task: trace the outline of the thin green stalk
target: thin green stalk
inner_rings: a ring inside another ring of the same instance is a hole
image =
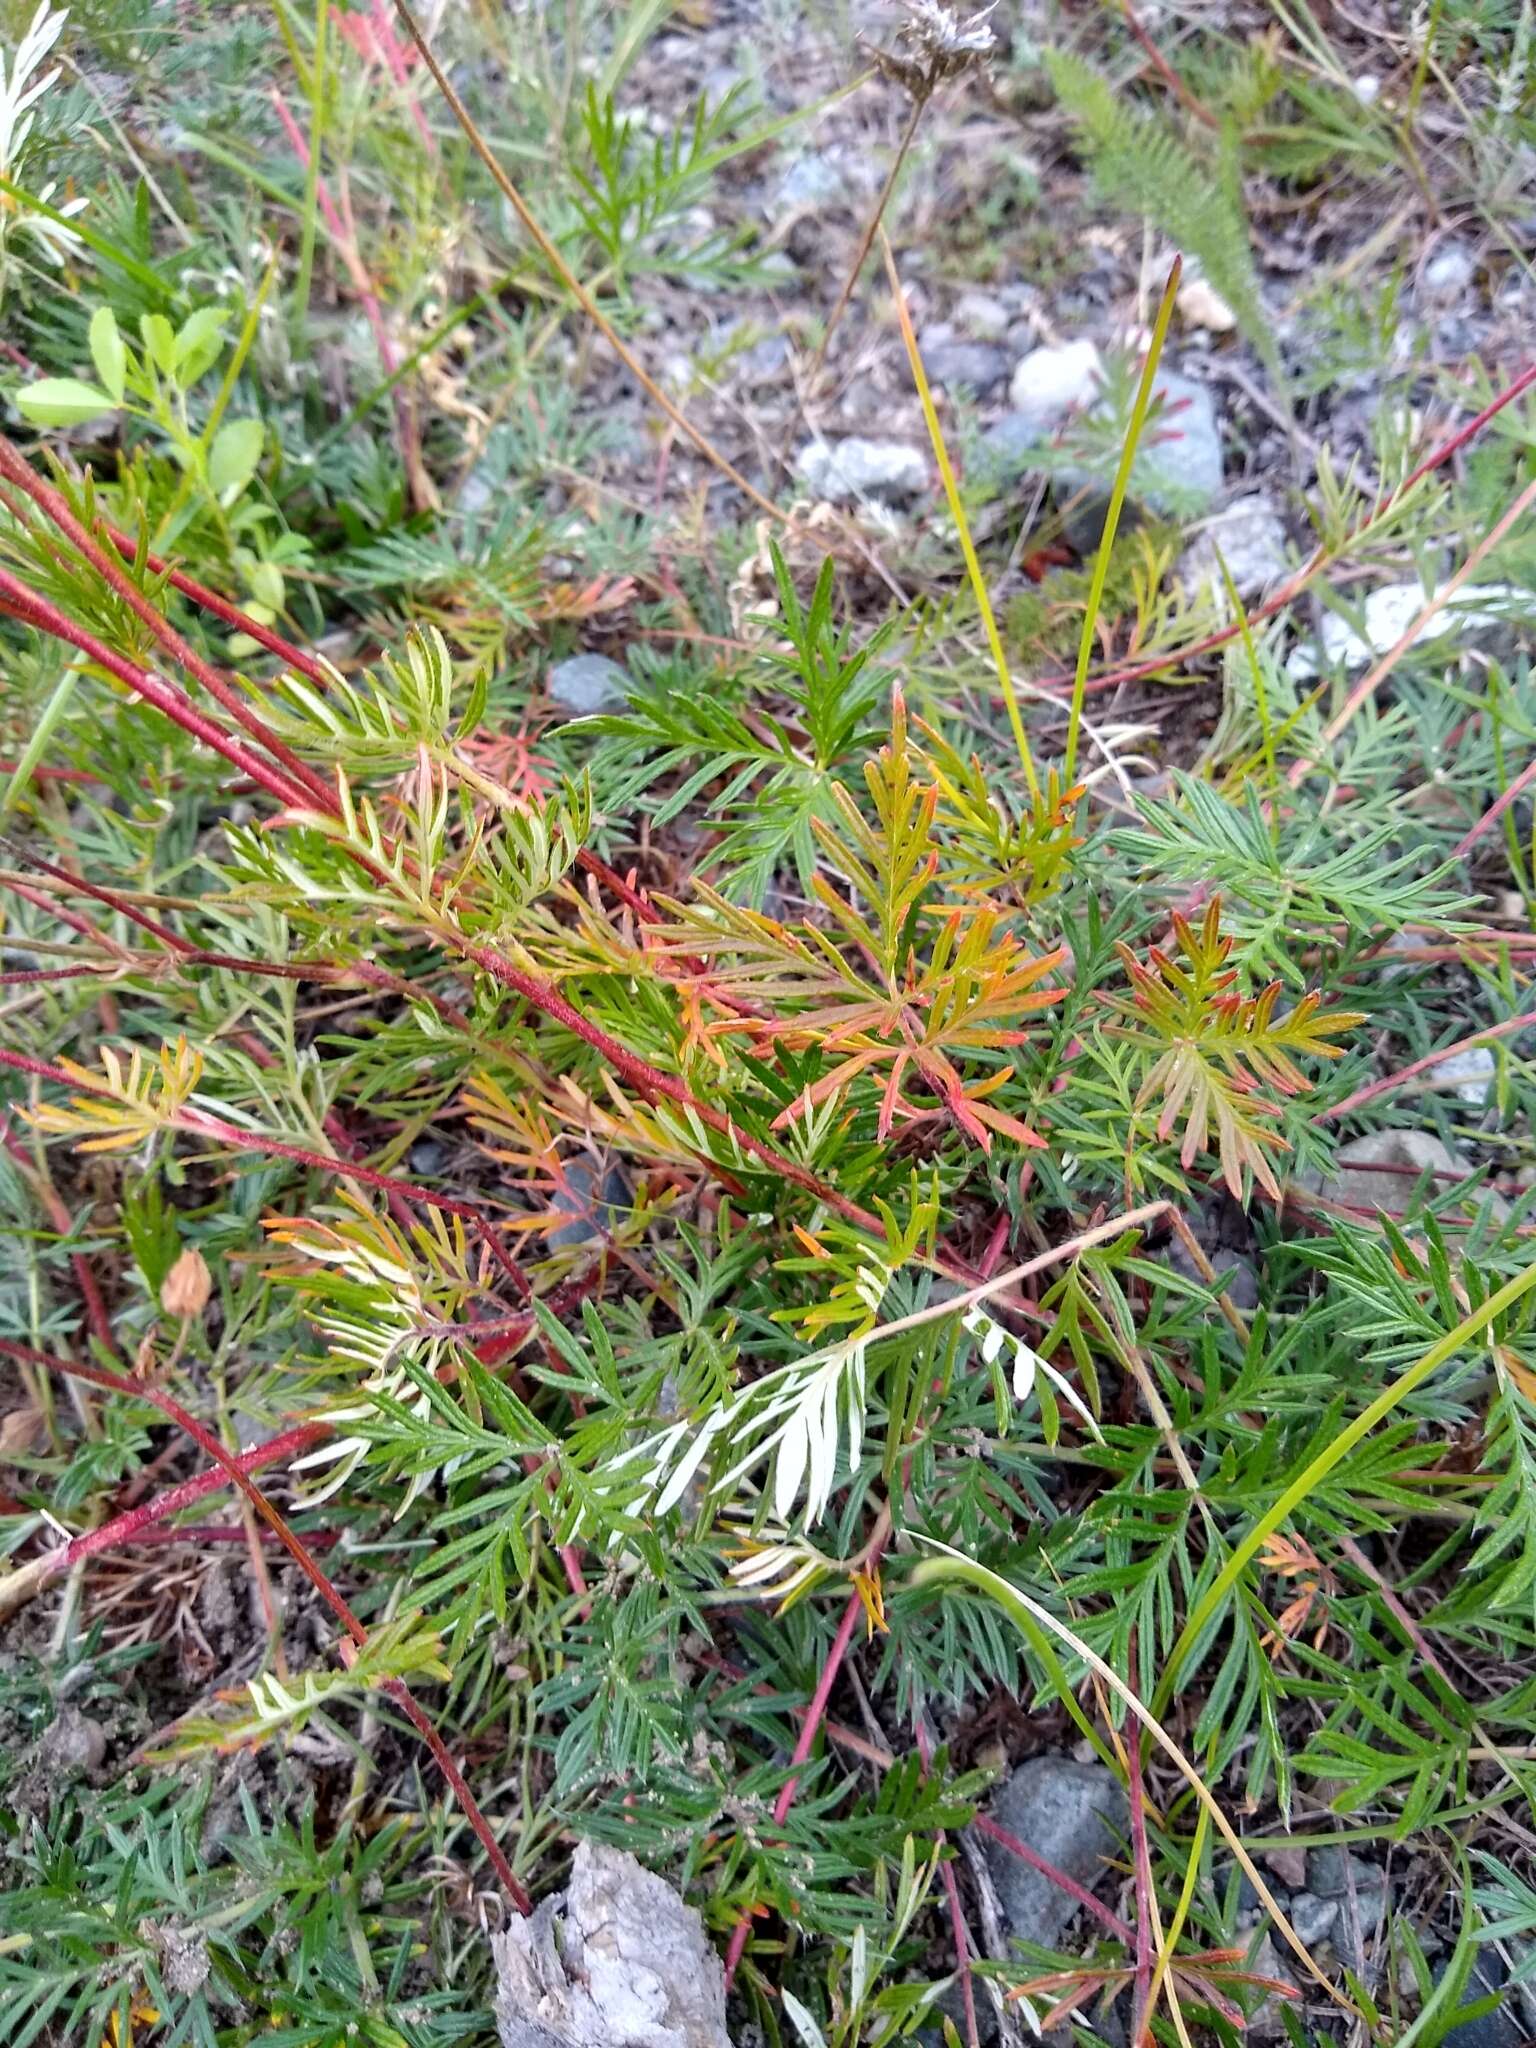
[[[930,391],[912,323],[905,302],[889,242],[882,227],[879,236],[898,321],[914,383],[957,532],[976,604],[981,617],[1031,798],[1040,799],[1041,790],[1010,669],[970,531],[964,507]]]
[[[1261,750],[1266,772],[1266,796],[1272,800],[1279,795],[1279,779],[1275,736],[1263,670],[1246,611],[1224,558],[1217,546],[1216,557],[1227,600],[1239,624],[1243,649],[1253,684],[1261,732]],[[1278,812],[1272,807],[1269,814],[1269,826],[1272,842],[1278,845],[1279,827]]]
[[[1113,545],[1137,450],[1153,395],[1156,376],[1182,274],[1182,257],[1176,254],[1165,285],[1116,476],[1095,563],[1079,647],[1064,755],[1062,781],[1065,788],[1074,785],[1076,757],[1090,660]]]
[[[298,272],[295,283],[293,312],[296,331],[301,331],[308,314],[318,219],[318,192],[325,123],[324,101],[327,81],[326,50],[329,0],[316,0],[314,60],[310,72],[311,121]]]
[[[972,1585],[999,1605],[1032,1644],[1041,1632],[1047,1632],[1072,1649],[1080,1660],[1119,1700],[1175,1766],[1234,1855],[1277,1928],[1310,1975],[1342,2010],[1358,2018],[1357,2008],[1323,1974],[1300,1939],[1212,1792],[1153,1710],[1144,1705],[1130,1685],[1081,1636],[1027,1594],[985,1566],[936,1539],[924,1537],[924,1544],[938,1554],[921,1561],[910,1574],[910,1584],[923,1585],[958,1581]],[[1076,1720],[1082,1714],[1069,1687],[1058,1695]]]
[[[1239,1543],[1200,1599],[1170,1651],[1152,1703],[1154,1712],[1161,1712],[1167,1705],[1186,1659],[1261,1547],[1342,1460],[1425,1379],[1523,1297],[1536,1283],[1536,1262],[1489,1297],[1398,1376],[1309,1462]]]

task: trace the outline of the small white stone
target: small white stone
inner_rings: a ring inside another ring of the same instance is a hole
[[[1459,1100],[1471,1106],[1480,1108],[1486,1105],[1492,1089],[1497,1068],[1496,1055],[1488,1046],[1474,1046],[1438,1064],[1425,1078],[1440,1088],[1453,1087]]]
[[[1475,274],[1475,264],[1471,253],[1463,244],[1453,241],[1445,244],[1427,263],[1421,275],[1426,295],[1443,304],[1455,303],[1470,284]]]
[[[1377,74],[1370,72],[1363,72],[1356,76],[1352,82],[1352,88],[1356,97],[1362,104],[1369,105],[1374,104],[1379,97],[1381,89],[1381,80]]]
[[[1324,664],[1358,668],[1395,646],[1431,596],[1416,582],[1380,586],[1364,601],[1364,636],[1343,617],[1332,612],[1324,618],[1321,632]],[[1522,604],[1528,609],[1530,601],[1511,585],[1464,585],[1427,623],[1420,638],[1428,641],[1452,631],[1482,632],[1506,619],[1520,617]],[[1317,674],[1317,660],[1312,647],[1299,647],[1291,654],[1286,667],[1292,676],[1305,680]]]
[[[1010,403],[1014,413],[1023,417],[1041,434],[1054,430],[1072,411],[1089,407],[1098,395],[1103,363],[1095,343],[1085,339],[1054,347],[1039,347],[1025,356],[1014,371],[1010,386]]]
[[[812,442],[800,451],[796,465],[814,495],[832,503],[843,503],[869,495],[902,498],[917,496],[928,488],[928,467],[922,453],[907,444],[876,442],[850,437],[834,443]]]
[[[988,293],[973,290],[963,293],[957,301],[954,310],[955,324],[974,338],[984,341],[998,341],[1006,333],[1011,321],[1010,312],[1001,300]]]
[[[1272,501],[1260,492],[1238,499],[1208,521],[1176,564],[1177,579],[1191,602],[1205,594],[1226,618],[1229,607],[1217,551],[1240,598],[1245,602],[1262,596],[1284,579],[1288,569],[1285,527]]]
[[[1177,307],[1185,326],[1204,329],[1213,333],[1225,333],[1234,330],[1237,324],[1236,316],[1228,304],[1207,280],[1196,276],[1183,286],[1177,296]]]

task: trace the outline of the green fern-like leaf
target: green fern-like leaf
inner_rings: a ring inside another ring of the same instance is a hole
[[[1046,51],[1045,62],[1055,94],[1072,121],[1100,189],[1108,201],[1144,215],[1198,262],[1211,284],[1231,308],[1243,330],[1261,354],[1278,390],[1285,384],[1258,289],[1236,171],[1236,137],[1223,133],[1220,163],[1210,170],[1157,119],[1127,103],[1090,64],[1065,50]]]
[[[1187,1168],[1214,1137],[1225,1180],[1234,1197],[1241,1199],[1245,1168],[1275,1198],[1280,1191],[1270,1154],[1290,1148],[1274,1127],[1280,1104],[1258,1092],[1265,1086],[1284,1098],[1301,1093],[1307,1082],[1291,1055],[1308,1054],[1337,1059],[1341,1049],[1329,1040],[1364,1020],[1358,1013],[1323,1011],[1321,995],[1308,992],[1283,1017],[1275,1014],[1281,984],[1273,982],[1253,998],[1236,992],[1237,970],[1226,965],[1234,942],[1220,931],[1220,898],[1213,896],[1198,933],[1176,912],[1172,922],[1184,965],[1154,946],[1145,965],[1123,943],[1118,949],[1132,987],[1131,997],[1116,999],[1116,1007],[1128,1021],[1120,1031],[1154,1057],[1138,1098],[1139,1106],[1161,1097],[1157,1133],[1165,1140],[1183,1120],[1181,1164]]]

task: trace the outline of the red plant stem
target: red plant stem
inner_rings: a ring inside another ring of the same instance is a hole
[[[40,781],[53,781],[72,784],[102,785],[105,779],[89,771],[41,764],[34,764],[29,771],[31,777]],[[17,773],[20,764],[14,761],[0,760],[0,773],[9,775]]]
[[[1134,1946],[1134,1934],[1128,1923],[1095,1896],[1093,1892],[1049,1862],[1030,1846],[988,1814],[978,1813],[971,1824],[978,1830],[988,1835],[1011,1853],[1065,1892],[1100,1921],[1105,1928],[1128,1947]]]
[[[19,986],[55,983],[90,977],[110,976],[114,972],[115,962],[76,966],[56,966],[47,968],[26,970],[8,970],[0,973],[0,986]]]
[[[1335,739],[1363,705],[1374,696],[1378,688],[1438,610],[1453,596],[1536,500],[1536,478],[1532,479],[1466,557],[1457,571],[1425,603],[1393,646],[1387,650],[1353,689],[1321,735],[1326,743]],[[1301,758],[1287,772],[1287,781],[1294,790],[1305,780],[1313,765]]]
[[[1456,845],[1453,852],[1456,858],[1463,858],[1482,835],[1494,825],[1536,779],[1536,759],[1532,760],[1476,822]]]
[[[657,1069],[585,1017],[555,987],[524,971],[494,949],[451,932],[443,934],[470,960],[601,1053],[614,1070],[651,1097],[664,1096],[684,1106],[708,1128],[727,1137],[781,1177],[813,1195],[846,1219],[877,1234],[883,1229],[879,1219],[771,1145],[738,1128],[728,1116],[696,1098],[682,1081]]]
[[[1136,14],[1130,0],[1122,0],[1123,12],[1128,26],[1149,57],[1156,70],[1181,103],[1205,125],[1214,128],[1220,125],[1216,117],[1203,105],[1163,54]]]
[[[652,1066],[584,1017],[557,989],[521,969],[495,950],[466,939],[451,927],[439,934],[469,959],[600,1052],[615,1070],[650,1096],[664,1095],[684,1106],[706,1126],[738,1144],[774,1172],[813,1195],[844,1218],[877,1235],[884,1229],[879,1219],[777,1149],[737,1127],[726,1115],[695,1097],[682,1081]],[[0,570],[0,595],[11,597],[22,614],[91,655],[190,732],[212,744],[289,807],[311,808],[308,794],[279,788],[274,771],[218,732],[191,705],[116,656],[45,602]],[[290,1150],[286,1155],[314,1164],[317,1158]],[[963,1261],[951,1260],[952,1268],[963,1275],[969,1272]],[[388,1176],[371,1181],[383,1189],[391,1183]],[[265,1140],[266,1149],[281,1151],[278,1141]],[[334,810],[335,800],[326,792],[325,807]],[[477,1214],[462,1207],[453,1213]]]
[[[1370,512],[1360,521],[1338,550],[1317,549],[1282,587],[1246,614],[1248,628],[1284,610],[1306,587],[1328,560],[1343,554],[1358,536],[1363,535],[1418,482],[1472,440],[1492,418],[1536,383],[1536,364],[1534,360],[1475,416],[1434,448],[1400,485],[1378,497]],[[1112,667],[1088,678],[1087,687],[1095,692],[1170,671],[1188,661],[1229,644],[1243,632],[1242,622],[1234,622],[1185,647],[1152,659]],[[1063,670],[1037,679],[1038,689],[1071,688],[1076,678]]]
[[[64,1572],[81,1560],[142,1539],[148,1531],[229,1483],[227,1471],[218,1466],[172,1487],[94,1529],[84,1532],[49,1554],[49,1578]],[[330,1423],[308,1420],[246,1451],[236,1454],[234,1461],[246,1474],[295,1457],[322,1441],[331,1431]],[[244,1530],[230,1531],[233,1539],[244,1541]],[[191,1538],[191,1529],[168,1533]]]
[[[1413,1078],[1461,1052],[1481,1044],[1504,1037],[1536,1024],[1536,1010],[1531,1010],[1495,1024],[1421,1057],[1404,1068],[1364,1086],[1340,1102],[1320,1111],[1314,1121],[1321,1123],[1338,1118],[1368,1102],[1394,1090]]]
[[[398,366],[398,354],[391,339],[374,283],[363,262],[356,238],[348,223],[344,223],[322,179],[316,179],[315,192],[319,207],[364,311],[386,377],[393,376]],[[418,484],[423,474],[414,410],[405,389],[397,383],[391,390],[402,462],[409,478],[417,511],[424,509]],[[276,85],[269,94],[288,141],[305,172],[310,168],[310,145],[293,117]]]
[[[955,1951],[968,2048],[979,2048],[979,2037],[969,1945],[953,1863],[947,1858],[940,1863],[940,1873],[947,1899]],[[941,1830],[938,1840],[942,1847],[946,1838]]]
[[[16,1160],[48,1212],[53,1229],[62,1239],[72,1235],[74,1224],[67,1207],[46,1176],[36,1170],[18,1136],[7,1124],[0,1131],[0,1141]],[[84,1253],[75,1250],[69,1254],[72,1269],[84,1303],[88,1325],[92,1334],[109,1355],[117,1355],[118,1348],[113,1335],[110,1318],[93,1269]]]
[[[831,1693],[850,1643],[863,1605],[857,1591],[851,1594],[824,1662],[790,1761],[794,1767],[803,1765],[808,1759],[819,1734]],[[728,1988],[746,1946],[750,1930],[750,1915],[743,1914],[733,1929],[725,1960],[725,1977]],[[786,1780],[773,1806],[773,1822],[782,1825],[791,1807],[800,1781],[793,1775]]]
[[[43,598],[37,596],[7,572],[0,569],[0,596],[16,616],[78,649],[194,737],[220,754],[287,808],[311,810],[315,802],[309,790],[291,782],[239,741],[228,737],[181,694],[119,656]]]
[[[416,99],[408,95],[409,72],[405,51],[396,35],[383,0],[372,0],[371,29],[375,47],[382,52],[394,81],[408,101],[410,113],[429,157],[436,158],[436,144],[422,107]],[[412,49],[410,55],[413,60],[416,52]]]
[[[80,1378],[106,1391],[153,1405],[179,1426],[225,1471],[272,1530],[359,1649],[367,1646],[369,1633],[284,1517],[212,1433],[172,1397],[148,1381],[139,1382],[103,1368],[51,1358],[30,1348],[0,1339],[0,1353]],[[510,1898],[526,1916],[532,1903],[436,1729],[402,1678],[389,1678],[382,1684],[423,1738],[460,1803]]]
[[[741,1146],[770,1169],[864,1230],[879,1236],[884,1228],[878,1218],[770,1144],[738,1129],[726,1115],[696,1098],[680,1079],[663,1073],[588,1020],[553,986],[524,971],[492,948],[470,941],[450,925],[437,936],[601,1053],[614,1069],[653,1098],[664,1095],[685,1107],[706,1126]],[[0,597],[9,597],[21,616],[84,650],[186,729],[211,744],[288,807],[310,809],[310,793],[283,788],[275,771],[219,732],[189,702],[114,655],[52,606],[0,571]],[[968,1263],[947,1250],[940,1256],[947,1271],[963,1279],[975,1278]],[[197,656],[148,608],[173,645],[196,663]],[[0,436],[0,463],[20,460]],[[320,785],[324,809],[335,811],[336,799]],[[316,1164],[316,1156],[291,1151],[286,1155]],[[382,1188],[391,1183],[387,1175],[371,1182]],[[266,1149],[281,1150],[277,1141],[266,1140]],[[21,464],[29,480],[35,483],[31,470]]]
[[[979,2048],[979,2041],[969,1943],[952,1862],[946,1857],[940,1866],[950,1917],[965,2023],[968,2048]],[[921,1715],[916,1723],[914,1732],[925,1778],[931,1765],[931,1748]],[[947,1834],[940,1829],[936,1845],[942,1850],[947,1844]]]
[[[1130,2033],[1131,2048],[1144,2048],[1150,2033],[1149,1993],[1153,1964],[1151,1933],[1152,1884],[1142,1776],[1141,1730],[1139,1726],[1132,1730],[1128,1763],[1129,1822],[1136,1903],[1133,2006]]]
[[[26,493],[141,621],[180,666],[194,677],[251,738],[266,749],[296,786],[309,792],[309,802],[329,806],[335,801],[325,782],[282,741],[249,706],[233,683],[200,657],[124,570],[116,557],[99,546],[72,512],[62,493],[45,483],[4,436],[0,434],[0,474]]]
[[[152,553],[145,554],[146,565],[154,575],[161,576],[190,601],[219,619],[225,624],[248,637],[320,685],[328,685],[332,678],[324,663],[303,652],[268,625],[252,617],[238,605]],[[138,559],[138,544],[126,533],[103,521],[100,530],[104,538],[127,560]]]
[[[27,857],[29,865],[73,890],[104,904],[159,939],[172,950],[182,954],[193,954],[196,950],[192,943],[140,910],[119,893],[88,881],[28,850]]]
[[[84,936],[112,947],[112,942],[85,918],[62,907],[46,894],[18,881],[12,880],[5,885],[16,895],[48,913]]]
[[[254,1151],[364,1183],[388,1194],[392,1191],[478,1225],[488,1222],[484,1212],[473,1205],[434,1192],[412,1182],[356,1162],[322,1154],[235,1125],[201,1110],[184,1109],[173,1121],[176,1129],[206,1137],[237,1150]],[[0,1064],[50,1081],[75,1092],[107,1095],[111,1092],[90,1076],[80,1079],[55,1066],[0,1046]]]

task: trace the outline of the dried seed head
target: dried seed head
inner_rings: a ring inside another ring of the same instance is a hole
[[[201,1316],[208,1303],[212,1289],[211,1273],[202,1254],[193,1247],[181,1253],[164,1281],[161,1292],[162,1306],[168,1314],[184,1319]]]
[[[904,87],[915,100],[925,101],[942,83],[984,62],[997,43],[989,24],[992,7],[964,17],[938,0],[903,0],[909,18],[895,33],[899,51],[870,51],[878,69]]]

